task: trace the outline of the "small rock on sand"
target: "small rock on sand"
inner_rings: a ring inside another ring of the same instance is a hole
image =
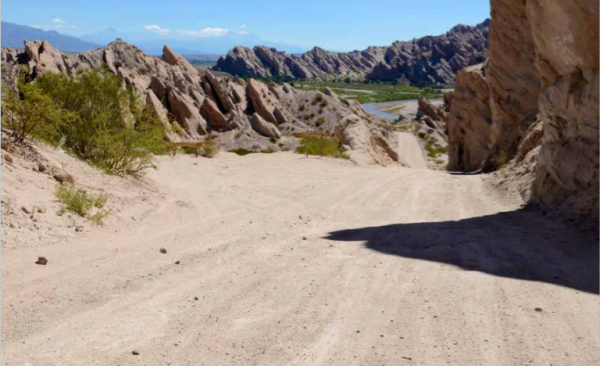
[[[46,265],[48,261],[45,257],[40,257],[42,256],[38,257],[38,260],[34,263],[41,265]]]

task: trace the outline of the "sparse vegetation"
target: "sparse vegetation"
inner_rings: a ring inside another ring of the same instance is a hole
[[[111,211],[104,209],[108,199],[107,195],[103,193],[96,195],[88,194],[86,190],[79,188],[77,188],[73,185],[64,183],[58,185],[55,192],[56,197],[63,206],[59,214],[70,211],[78,215],[89,219],[94,222],[99,224]]]
[[[300,146],[296,149],[296,153],[308,155],[327,156],[337,158],[348,159],[349,157],[347,153],[342,148],[340,142],[336,137],[312,136],[301,137]]]
[[[326,118],[320,117],[321,118],[317,119],[316,123],[316,127],[320,127],[322,125],[326,122],[325,119]]]
[[[507,155],[504,151],[500,151],[492,158],[492,162],[493,164],[495,169],[499,169],[501,168],[507,163],[508,159]]]
[[[447,154],[449,150],[445,147],[441,146],[437,143],[427,142],[425,145],[425,149],[427,152],[428,157],[435,159],[441,154]]]
[[[148,69],[144,67],[141,68],[140,67],[138,71],[143,75],[147,74],[148,73]]]
[[[304,104],[301,104],[298,109],[298,111],[302,112],[305,111],[306,108]]]

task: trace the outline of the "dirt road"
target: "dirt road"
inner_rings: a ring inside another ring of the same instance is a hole
[[[404,132],[397,132],[396,135],[398,138],[398,152],[401,157],[408,163],[411,168],[418,169],[428,169],[427,163],[424,155],[423,151],[420,146],[416,136],[412,133]]]
[[[96,230],[78,239],[41,247],[16,248],[2,251],[2,365],[8,365],[303,365],[432,365],[474,365],[591,366],[599,363],[598,249],[596,240],[529,212],[518,211],[518,204],[495,197],[479,176],[462,176],[422,169],[357,167],[346,161],[282,154],[222,155],[212,160],[183,156],[161,159],[158,170],[146,177],[165,195],[149,210],[133,212],[134,219]],[[50,260],[46,267],[33,264],[41,252]]]

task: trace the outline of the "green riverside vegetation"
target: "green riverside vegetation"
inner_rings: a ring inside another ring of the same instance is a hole
[[[377,103],[417,99],[422,96],[431,99],[443,98],[443,94],[439,88],[441,86],[429,87],[421,87],[405,85],[397,85],[385,83],[349,82],[331,82],[307,80],[297,80],[293,82],[295,88],[306,90],[316,90],[323,91],[327,87],[332,89],[341,96],[347,99],[357,100],[360,104],[371,103]],[[313,101],[313,105],[319,102]]]

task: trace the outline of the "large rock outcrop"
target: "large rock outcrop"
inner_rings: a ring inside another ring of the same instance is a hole
[[[540,201],[550,204],[564,203],[581,211],[589,211],[598,212],[599,166],[599,58],[599,3],[594,0],[546,0],[542,2],[527,1],[527,15],[531,26],[536,49],[536,63],[542,85],[539,107],[543,124],[542,146],[538,161],[538,168],[533,194]]]
[[[536,202],[562,206],[582,212],[598,212],[598,149],[599,117],[598,55],[599,47],[598,27],[599,5],[595,0],[551,0],[547,1],[521,0],[492,0],[492,16],[489,41],[489,58],[484,72],[479,77],[460,80],[469,72],[460,73],[457,88],[453,95],[449,121],[450,154],[451,168],[470,171],[494,167],[512,159],[517,165],[521,161],[535,162],[535,179],[531,189],[531,199]],[[484,93],[474,100],[481,106],[471,113],[463,113],[472,109],[473,100],[460,97],[486,88],[490,96],[486,104]],[[468,135],[469,130],[478,132]]]
[[[448,121],[449,153],[449,161],[448,170],[473,171],[480,170],[490,154],[492,115],[489,102],[490,96],[489,86],[485,78],[485,64],[479,64],[460,71],[457,75],[457,87],[452,96],[452,104]]]
[[[465,67],[482,62],[486,56],[488,30],[489,20],[475,26],[458,25],[444,35],[424,37],[405,42],[398,41],[387,47],[370,47],[365,50],[346,53],[329,52],[317,47],[301,55],[290,55],[272,48],[258,46],[254,48],[236,47],[218,61],[214,69],[245,77],[258,77],[263,78],[274,77],[308,79],[328,75],[343,75],[365,77],[375,80],[396,81],[417,83],[422,82],[432,83],[453,84],[456,72]]]
[[[376,129],[366,124],[358,115],[349,115],[343,119],[337,127],[335,133],[344,146],[347,146],[350,151],[350,159],[356,163],[362,165],[369,164],[390,165],[394,163],[400,163],[401,165],[408,166],[391,145],[389,141]]]
[[[357,115],[365,125],[369,120],[369,116],[357,102],[344,100],[330,90],[326,93],[315,91],[299,91],[289,85],[267,84],[252,79],[247,82],[237,77],[229,78],[217,78],[209,72],[201,73],[182,57],[173,53],[169,46],[165,46],[161,58],[147,55],[133,45],[117,40],[104,48],[80,54],[67,54],[59,52],[46,42],[26,42],[24,51],[2,49],[3,80],[10,87],[16,87],[16,81],[22,71],[21,65],[27,65],[27,79],[33,80],[47,72],[63,73],[75,76],[79,69],[104,66],[123,81],[123,86],[132,89],[140,97],[140,101],[150,106],[156,115],[170,130],[167,136],[171,141],[183,143],[202,141],[208,133],[214,133],[217,142],[227,149],[242,148],[253,150],[273,149],[278,150],[285,146],[277,141],[283,136],[293,140],[296,133],[320,130],[333,135],[336,127],[343,118],[350,115]],[[373,134],[385,127],[373,124]]]

